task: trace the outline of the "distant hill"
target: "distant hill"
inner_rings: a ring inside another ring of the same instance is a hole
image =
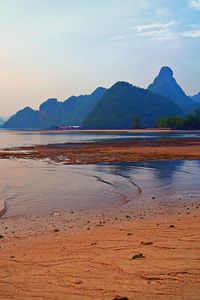
[[[41,128],[40,125],[40,116],[39,112],[35,111],[31,108],[29,107],[27,107],[19,111],[14,115],[7,121],[5,123],[3,126],[4,128],[15,129],[32,129]]]
[[[133,128],[134,118],[140,118],[141,125],[147,127],[155,126],[155,124],[161,116],[169,116],[182,115],[183,111],[178,105],[174,103],[169,99],[160,95],[154,93],[148,90],[143,89],[133,86],[126,82],[118,82],[111,87],[111,88],[107,90],[105,94],[97,104],[83,123],[83,128],[110,129]]]
[[[48,129],[53,126],[68,125],[80,125],[90,112],[98,101],[104,94],[106,90],[105,88],[99,87],[93,93],[89,95],[73,96],[63,102],[59,102],[56,98],[49,99],[41,105],[38,111],[36,111],[29,107],[27,107],[19,111],[13,116],[4,124],[4,128],[27,129]]]
[[[5,119],[2,117],[0,117],[0,126],[1,126],[5,123]]]
[[[160,71],[158,76],[154,79],[153,83],[149,85],[148,90],[164,96],[167,97],[177,104],[184,110],[186,114],[199,107],[196,104],[191,97],[187,96],[183,90],[177,82],[173,76],[173,72],[170,68],[165,66],[166,67],[162,67]]]
[[[191,97],[193,101],[198,102],[200,103],[200,91],[199,93]]]

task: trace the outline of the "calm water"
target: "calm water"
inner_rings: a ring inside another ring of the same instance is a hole
[[[86,210],[96,209],[110,207],[118,207],[127,203],[132,203],[136,206],[147,205],[152,202],[153,195],[159,201],[159,205],[167,205],[181,198],[183,201],[191,197],[195,200],[200,200],[200,191],[199,187],[200,177],[200,161],[158,161],[138,163],[121,163],[78,166],[79,165],[67,165],[51,164],[47,162],[18,160],[0,160],[0,199],[6,200],[8,210],[5,216],[13,216],[26,214],[31,215],[45,215],[55,211]]]
[[[200,138],[200,133],[178,133],[180,134],[174,133],[138,133],[138,134],[130,132],[130,133],[85,133],[84,132],[80,133],[67,132],[60,133],[50,132],[12,131],[0,130],[0,149],[3,149],[9,147],[30,146],[38,144],[49,144],[58,143],[75,142],[73,143],[80,142],[87,142],[117,140],[115,141],[125,140],[148,139],[157,140],[155,139],[176,138]]]
[[[110,207],[116,207],[131,202],[138,206],[150,203],[153,196],[162,200],[162,205],[166,205],[171,201],[173,202],[180,198],[187,199],[189,195],[196,199],[200,199],[199,187],[200,177],[200,161],[173,161],[134,163],[126,163],[104,164],[85,166],[72,165],[68,166],[38,161],[0,160],[0,199],[5,200],[7,204],[8,210],[6,216],[11,216],[27,214],[32,215],[43,215],[51,213],[52,211],[73,210],[81,210],[96,209]],[[67,142],[89,142],[109,140],[159,139],[172,138],[200,138],[200,134],[154,133],[137,134],[133,133],[101,133],[97,134],[89,133],[64,133],[11,131],[0,130],[0,149],[10,147],[25,146],[39,144],[66,143]]]

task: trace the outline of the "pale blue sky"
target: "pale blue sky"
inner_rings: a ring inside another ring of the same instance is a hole
[[[196,94],[200,89],[200,0],[49,0],[0,0],[0,76],[1,88],[0,115],[8,115],[25,106],[31,106],[36,109],[41,102],[50,97],[56,97],[63,100],[74,94],[74,95],[89,93],[98,86],[108,87],[119,80],[125,80],[138,86],[145,87],[153,80],[162,65],[168,65],[172,67],[176,78],[188,94]]]

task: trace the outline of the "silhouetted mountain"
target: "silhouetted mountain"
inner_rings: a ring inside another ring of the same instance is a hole
[[[40,116],[38,112],[29,107],[27,107],[19,111],[8,120],[3,126],[5,128],[27,129],[37,129],[41,128],[40,125]]]
[[[156,121],[162,116],[181,115],[183,114],[182,109],[176,104],[167,98],[147,90],[132,86],[132,85],[126,82],[118,82],[111,87],[111,88],[107,90],[105,94],[97,104],[83,123],[83,128],[110,129],[133,128],[134,118],[140,118],[140,121],[144,127],[155,126]]]
[[[81,125],[81,124],[95,106],[98,101],[103,97],[106,91],[106,89],[101,87],[98,87],[91,95],[85,96],[81,96],[77,97],[73,96],[63,103],[64,108],[65,112],[65,117],[67,120],[69,125]]]
[[[28,107],[18,112],[7,121],[4,125],[5,128],[31,129],[47,129],[53,126],[68,125],[70,126],[75,125],[81,125],[82,122],[87,116],[96,104],[99,99],[103,96],[106,90],[105,88],[99,87],[90,95],[82,95],[77,97],[75,96],[71,97],[63,102],[59,102],[56,98],[48,99],[47,101],[40,105],[39,111],[36,111]]]
[[[162,67],[160,71],[158,76],[154,79],[153,83],[149,85],[148,90],[164,96],[170,99],[175,103],[179,105],[186,113],[190,112],[196,108],[198,108],[197,107],[191,97],[187,96],[183,90],[178,84],[173,76],[173,71],[168,67]]]
[[[31,129],[47,129],[63,125],[68,126],[78,126],[82,125],[86,128],[133,128],[133,122],[136,128],[140,125],[144,127],[154,126],[160,117],[165,116],[177,116],[186,115],[195,109],[200,107],[200,93],[192,97],[187,96],[183,90],[178,84],[173,76],[173,71],[168,67],[162,67],[159,73],[147,90],[135,87],[128,83],[124,82],[118,82],[108,90],[102,87],[98,88],[90,95],[72,96],[63,102],[59,102],[56,98],[52,98],[41,104],[39,110],[36,111],[28,107],[18,112],[2,125],[6,128]]]
[[[199,102],[200,104],[200,91],[199,93],[193,96],[191,96],[192,100],[196,102]]]

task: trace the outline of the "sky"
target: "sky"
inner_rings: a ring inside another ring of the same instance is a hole
[[[99,86],[110,87],[117,81],[127,81],[137,86],[146,88],[157,74],[163,65],[168,65],[173,69],[175,77],[187,94],[192,95],[200,91],[200,0],[0,0],[0,116],[8,116],[27,106],[37,109],[42,102],[49,98],[58,98],[61,102],[72,95],[89,94]]]

